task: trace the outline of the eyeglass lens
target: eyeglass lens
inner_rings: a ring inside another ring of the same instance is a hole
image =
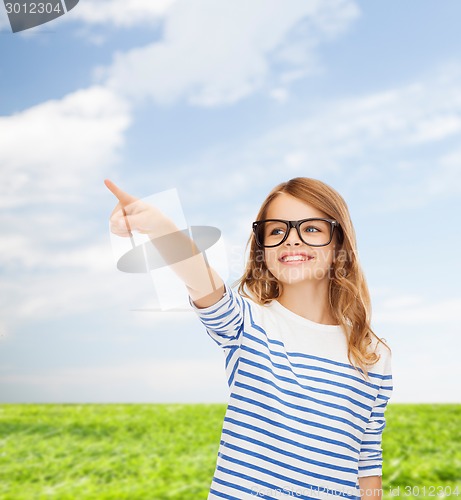
[[[331,225],[329,222],[315,219],[303,222],[299,227],[299,231],[303,242],[309,245],[316,246],[323,246],[328,244],[331,238]],[[265,221],[259,223],[256,230],[256,237],[259,244],[268,247],[280,245],[290,228],[288,223],[277,221]]]

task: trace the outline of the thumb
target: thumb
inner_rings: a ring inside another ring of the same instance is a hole
[[[120,202],[123,208],[124,207],[138,200],[137,198],[127,193],[122,190],[116,185],[111,181],[109,179],[105,179],[104,182],[106,186],[117,198]]]

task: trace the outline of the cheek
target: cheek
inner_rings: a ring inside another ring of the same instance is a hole
[[[318,253],[318,260],[322,262],[327,264],[331,264],[333,262],[334,258],[334,249],[333,247],[331,248],[327,248],[321,252]]]
[[[327,262],[329,264],[333,264],[333,262],[335,259],[335,248],[333,245],[332,247],[325,251],[325,262]]]
[[[266,265],[269,269],[275,265],[278,261],[276,252],[272,251],[266,249],[265,252],[264,257]]]

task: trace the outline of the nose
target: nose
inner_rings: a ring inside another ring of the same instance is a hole
[[[302,245],[303,242],[300,240],[299,236],[295,227],[291,227],[289,231],[287,238],[284,243],[286,245],[291,245],[289,246],[296,245],[294,246]]]

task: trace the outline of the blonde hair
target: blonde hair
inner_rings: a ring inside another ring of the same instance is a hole
[[[369,351],[369,345],[373,343],[373,338],[384,345],[390,350],[389,346],[374,333],[370,326],[371,316],[371,303],[368,287],[358,259],[356,237],[346,202],[336,190],[321,181],[311,178],[297,177],[276,186],[269,194],[259,210],[256,220],[265,220],[269,206],[273,200],[281,194],[288,194],[314,207],[339,222],[341,228],[334,235],[339,251],[339,258],[335,255],[330,272],[328,293],[331,312],[335,320],[347,334],[348,344],[348,358],[354,368],[368,376],[367,366],[372,366],[380,359],[380,355]],[[243,276],[236,282],[240,294],[260,304],[267,304],[281,295],[282,285],[267,268],[264,257],[264,249],[257,244],[253,233],[246,244],[250,247],[249,256]]]

